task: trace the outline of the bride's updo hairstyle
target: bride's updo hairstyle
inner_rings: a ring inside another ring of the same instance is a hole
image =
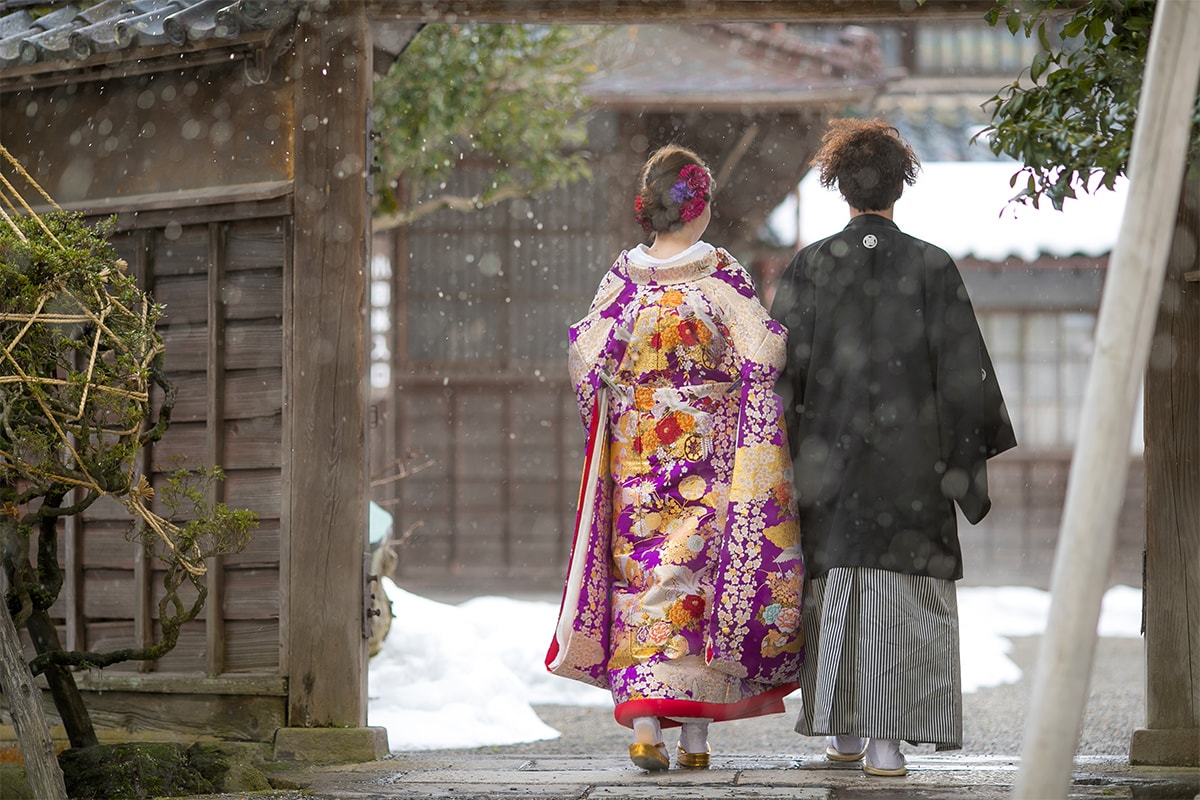
[[[693,151],[677,145],[668,145],[654,151],[641,171],[635,203],[635,218],[647,233],[671,232],[679,230],[686,223],[700,216],[711,199],[711,176],[703,160]]]

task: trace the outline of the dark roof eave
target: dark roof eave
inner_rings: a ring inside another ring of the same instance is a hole
[[[245,31],[238,39],[203,42],[183,47],[167,44],[138,47],[95,54],[83,60],[69,59],[16,64],[0,69],[0,93],[44,86],[112,79],[118,77],[152,73],[181,68],[198,66],[253,57],[254,52],[265,47],[278,32],[270,30]]]
[[[650,92],[614,94],[590,94],[589,99],[593,106],[613,110],[645,109],[650,108],[663,111],[687,111],[694,110],[743,112],[749,109],[779,110],[784,109],[796,110],[808,107],[854,104],[874,99],[886,87],[885,83],[864,86],[798,90],[793,92],[741,92],[733,94]]]

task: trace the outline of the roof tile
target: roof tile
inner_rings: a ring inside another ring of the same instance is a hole
[[[166,0],[158,7],[145,13],[120,20],[113,29],[118,45],[123,49],[135,44],[142,45],[156,45],[168,43],[170,39],[164,29],[164,21],[170,14],[182,11],[191,4],[190,0]]]
[[[48,13],[36,18],[24,0],[0,0],[0,73],[16,66],[50,61],[68,69],[71,61],[84,61],[98,54],[144,47],[194,47],[207,41],[216,46],[239,38],[245,33],[288,26],[294,23],[300,10],[309,0],[106,0],[80,8],[85,3],[66,0],[42,0],[37,7],[51,9]]]

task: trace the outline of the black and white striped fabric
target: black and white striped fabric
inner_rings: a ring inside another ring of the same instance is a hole
[[[806,584],[803,617],[807,653],[801,675],[803,706],[795,730],[805,736],[844,735],[935,744],[940,751],[962,748],[962,706],[959,626],[955,585],[953,581],[858,567],[834,569]]]

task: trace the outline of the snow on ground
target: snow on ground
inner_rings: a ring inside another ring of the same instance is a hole
[[[371,660],[368,678],[368,724],[387,728],[390,748],[398,751],[502,745],[557,738],[560,733],[542,722],[531,706],[539,704],[611,706],[611,696],[605,691],[546,673],[543,661],[557,617],[557,603],[485,596],[451,606],[407,592],[386,578],[382,579],[396,615],[381,652]],[[1008,656],[1012,637],[1036,636],[1045,629],[1050,593],[1027,587],[958,587],[964,692],[1018,682],[1022,672]],[[1097,632],[1106,637],[1140,637],[1141,591],[1118,585],[1105,593]]]

